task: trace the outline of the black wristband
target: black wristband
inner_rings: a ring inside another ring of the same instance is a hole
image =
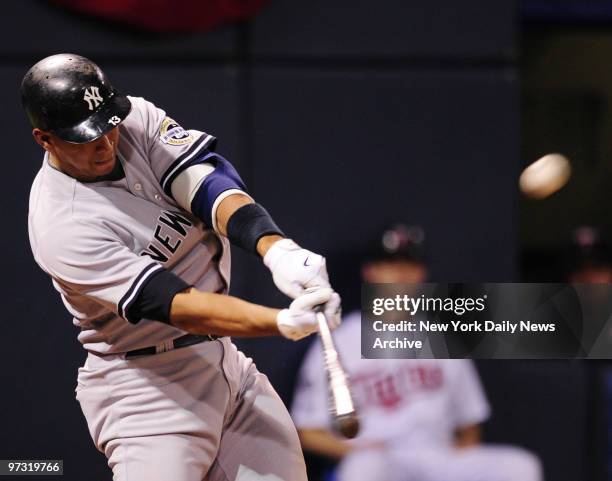
[[[252,253],[257,254],[256,248],[258,240],[265,235],[277,234],[283,236],[284,235],[264,208],[258,204],[251,203],[243,206],[236,210],[229,219],[227,223],[227,236],[232,243]]]

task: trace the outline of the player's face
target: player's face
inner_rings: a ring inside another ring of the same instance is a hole
[[[391,260],[387,261],[383,261],[369,262],[364,265],[362,269],[362,276],[365,282],[376,284],[393,283],[421,283],[426,281],[427,275],[426,267],[421,263],[413,262],[402,260]]]
[[[37,133],[35,128],[34,137],[44,139],[39,143],[50,153],[52,163],[56,163],[59,169],[78,180],[89,181],[108,174],[113,170],[116,160],[117,146],[119,138],[118,128],[115,128],[103,136],[93,141],[82,144],[75,144],[64,141],[53,135],[42,132]]]
[[[586,283],[603,284],[612,282],[612,269],[608,266],[594,266],[575,271],[569,276],[572,283]]]

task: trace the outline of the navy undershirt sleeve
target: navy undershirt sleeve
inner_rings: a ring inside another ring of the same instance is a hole
[[[213,164],[215,170],[206,177],[199,188],[191,203],[191,209],[192,213],[202,220],[208,226],[212,227],[212,211],[214,203],[218,196],[225,191],[232,189],[237,189],[246,192],[246,186],[232,164],[221,156],[213,152],[209,152],[202,160],[202,162]]]
[[[143,318],[159,321],[165,323],[170,324],[170,308],[175,295],[178,293],[187,289],[191,286],[176,275],[171,272],[164,269],[158,269],[146,282],[126,312],[126,317],[129,322],[133,324],[137,323]]]

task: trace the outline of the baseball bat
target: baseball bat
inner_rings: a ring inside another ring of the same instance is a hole
[[[359,419],[353,401],[348,378],[342,366],[325,316],[322,312],[317,312],[317,319],[319,327],[318,332],[322,345],[324,357],[324,362],[330,388],[330,406],[334,420],[335,427],[341,434],[347,438],[353,438],[358,434],[359,428]]]

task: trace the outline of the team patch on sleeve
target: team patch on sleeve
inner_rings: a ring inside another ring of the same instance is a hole
[[[182,145],[190,143],[193,141],[193,135],[181,127],[176,121],[169,117],[166,117],[162,122],[159,135],[161,142],[172,145]]]

